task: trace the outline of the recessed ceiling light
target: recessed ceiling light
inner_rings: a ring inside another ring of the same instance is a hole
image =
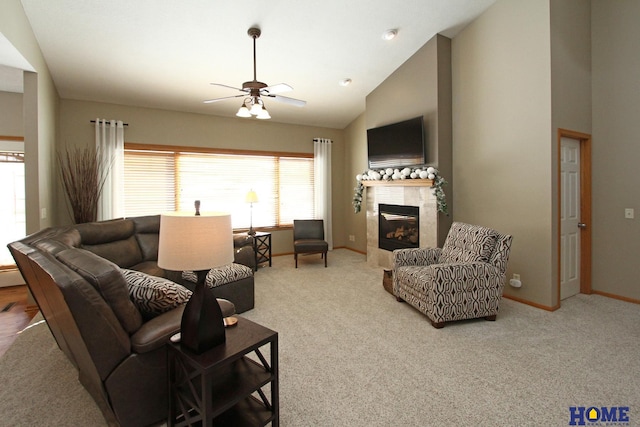
[[[352,80],[350,78],[346,78],[338,82],[342,86],[347,86],[351,84]]]
[[[383,40],[391,40],[397,36],[398,30],[396,29],[392,29],[385,31],[382,36]]]

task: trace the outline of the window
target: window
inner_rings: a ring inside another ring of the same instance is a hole
[[[0,267],[16,265],[7,247],[8,243],[24,238],[26,232],[25,201],[25,182],[24,161],[23,142],[15,140],[4,140],[0,136],[0,180],[1,184],[0,189],[0,221],[2,225],[0,232]]]
[[[125,191],[125,216],[149,215],[169,211],[194,211],[194,200],[201,200],[201,211],[222,211],[232,213],[233,228],[248,228],[252,219],[254,227],[268,227],[291,226],[294,218],[314,218],[313,158],[311,154],[273,153],[225,150],[221,151],[182,147],[147,147],[137,144],[125,144],[125,164],[124,169]],[[245,201],[246,193],[252,189],[257,193],[259,201],[251,209]]]

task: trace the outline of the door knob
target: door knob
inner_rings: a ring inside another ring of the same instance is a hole
[[[578,228],[579,228],[583,229],[587,227],[588,226],[584,223],[578,223]]]

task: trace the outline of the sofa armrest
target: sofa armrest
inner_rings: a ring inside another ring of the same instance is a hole
[[[164,345],[169,341],[170,337],[180,331],[182,315],[184,310],[184,304],[172,310],[161,314],[144,323],[131,337],[131,344],[133,353],[144,353],[152,351]]]
[[[405,249],[397,249],[393,251],[393,269],[404,266],[426,266],[437,263],[440,257],[442,250],[441,248],[409,248]]]

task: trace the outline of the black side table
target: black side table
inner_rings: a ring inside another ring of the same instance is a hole
[[[271,246],[271,233],[267,232],[256,232],[253,240],[255,256],[256,270],[260,264],[268,261],[270,267],[272,266],[272,262],[271,257],[272,257]]]
[[[269,423],[275,427],[279,426],[278,336],[276,332],[239,316],[237,325],[226,329],[226,342],[199,355],[173,343],[168,344],[168,376],[170,401],[169,405],[168,426],[263,426]],[[270,364],[261,352],[261,347],[267,346],[270,354]],[[265,387],[270,389],[270,399],[263,390]]]

